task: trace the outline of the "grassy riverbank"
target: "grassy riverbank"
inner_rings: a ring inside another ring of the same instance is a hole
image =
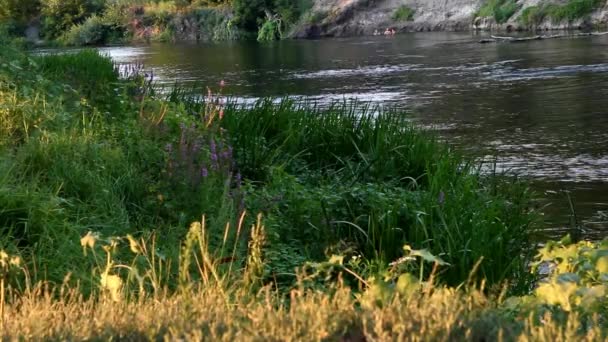
[[[278,337],[282,339],[390,339],[393,333],[420,339],[524,337],[556,340],[576,337],[592,339],[606,333],[593,324],[604,322],[606,312],[605,245],[572,245],[566,241],[542,249],[538,260],[562,262],[540,290],[530,290],[537,273],[528,269],[536,252],[529,238],[539,224],[526,183],[496,175],[479,175],[477,166],[433,137],[412,127],[403,113],[373,111],[360,106],[339,104],[325,110],[295,103],[262,101],[251,108],[240,107],[211,92],[203,100],[190,97],[177,90],[167,96],[155,95],[142,69],[118,67],[92,50],[67,55],[30,57],[4,41],[0,55],[0,250],[0,282],[3,288],[4,337],[28,339],[197,338],[200,334],[224,339]]]

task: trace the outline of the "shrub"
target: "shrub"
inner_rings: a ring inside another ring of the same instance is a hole
[[[0,0],[0,20],[6,23],[10,23],[12,33],[23,34],[23,31],[29,22],[39,14],[40,8],[40,0]]]
[[[260,28],[258,32],[257,41],[270,41],[282,38],[282,21],[277,18],[267,18]]]
[[[521,16],[519,17],[519,21],[524,25],[528,27],[538,26],[545,18],[547,14],[545,8],[540,6],[532,6],[525,8],[522,12]]]
[[[407,6],[404,5],[395,10],[392,17],[394,21],[410,21],[414,19],[415,10],[414,12],[414,10]]]
[[[509,20],[513,15],[521,6],[516,0],[489,0],[478,10],[477,16],[482,17],[494,17],[497,23],[503,23]]]
[[[48,38],[53,39],[58,37],[64,32],[68,30],[73,26],[82,23],[91,15],[100,13],[103,9],[103,1],[99,0],[41,0],[41,11],[43,18],[43,34]]]
[[[84,23],[73,26],[58,39],[61,42],[66,45],[78,46],[91,45],[99,45],[107,42],[110,32],[110,27],[104,23],[103,19],[95,15],[85,19]]]

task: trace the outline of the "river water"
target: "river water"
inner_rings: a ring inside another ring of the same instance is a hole
[[[545,213],[547,232],[555,236],[563,234],[574,216],[586,228],[585,235],[592,238],[608,237],[608,36],[545,40],[522,43],[478,44],[480,37],[465,33],[418,33],[386,37],[314,40],[292,40],[263,44],[252,42],[238,42],[211,44],[155,44],[138,47],[102,48],[119,63],[143,63],[147,70],[153,69],[157,83],[172,85],[176,82],[186,85],[216,87],[224,79],[227,85],[224,92],[245,103],[263,97],[296,97],[327,104],[338,100],[349,99],[408,110],[413,121],[422,126],[437,131],[442,138],[468,154],[494,162],[498,171],[512,172],[531,179]]]

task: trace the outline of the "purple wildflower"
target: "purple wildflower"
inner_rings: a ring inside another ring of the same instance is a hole
[[[202,166],[201,171],[201,175],[204,179],[205,178],[208,176],[208,171],[206,167],[204,166]]]
[[[211,139],[210,142],[210,150],[211,154],[216,154],[216,144],[214,139]]]

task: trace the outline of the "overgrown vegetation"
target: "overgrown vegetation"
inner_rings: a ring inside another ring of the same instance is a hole
[[[4,0],[0,2],[0,21],[9,27],[11,35],[23,35],[27,26],[40,27],[42,37],[48,41],[58,41],[66,45],[95,45],[133,41],[189,39],[194,40],[226,40],[257,35],[265,40],[282,38],[281,32],[285,32],[295,25],[312,4],[310,0],[291,1],[281,0],[261,0],[257,1],[229,0],[202,0],[194,1],[182,0],[160,1],[126,0],[71,0],[67,1],[47,0],[27,0],[25,4],[21,1]]]
[[[546,245],[537,258],[538,265],[557,265],[532,293],[528,290],[539,273],[528,269],[535,247],[528,241],[537,225],[526,184],[498,175],[480,176],[476,166],[432,137],[413,128],[403,114],[341,103],[325,110],[290,102],[261,101],[251,108],[237,106],[218,94],[209,93],[201,100],[177,89],[165,96],[155,93],[152,83],[137,67],[115,65],[110,59],[90,50],[66,55],[27,56],[0,37],[0,108],[0,316],[3,338],[12,339],[201,339],[201,335],[222,339],[336,339],[353,338],[386,339],[392,336],[418,336],[425,339],[510,339],[545,336],[554,340],[603,338],[606,309],[605,243],[571,245],[567,240]],[[568,295],[552,292],[564,284]]]
[[[488,0],[479,10],[477,14],[478,17],[493,17],[497,23],[504,23],[508,21],[519,9],[521,5],[517,3],[517,0]]]
[[[603,0],[570,0],[563,5],[543,3],[537,6],[532,6],[524,9],[519,19],[522,24],[530,27],[537,26],[545,20],[548,19],[557,24],[565,22],[571,22],[586,17],[606,2]]]
[[[393,20],[400,21],[410,21],[414,19],[415,10],[414,12],[414,10],[407,6],[403,5],[396,9],[392,16]]]

